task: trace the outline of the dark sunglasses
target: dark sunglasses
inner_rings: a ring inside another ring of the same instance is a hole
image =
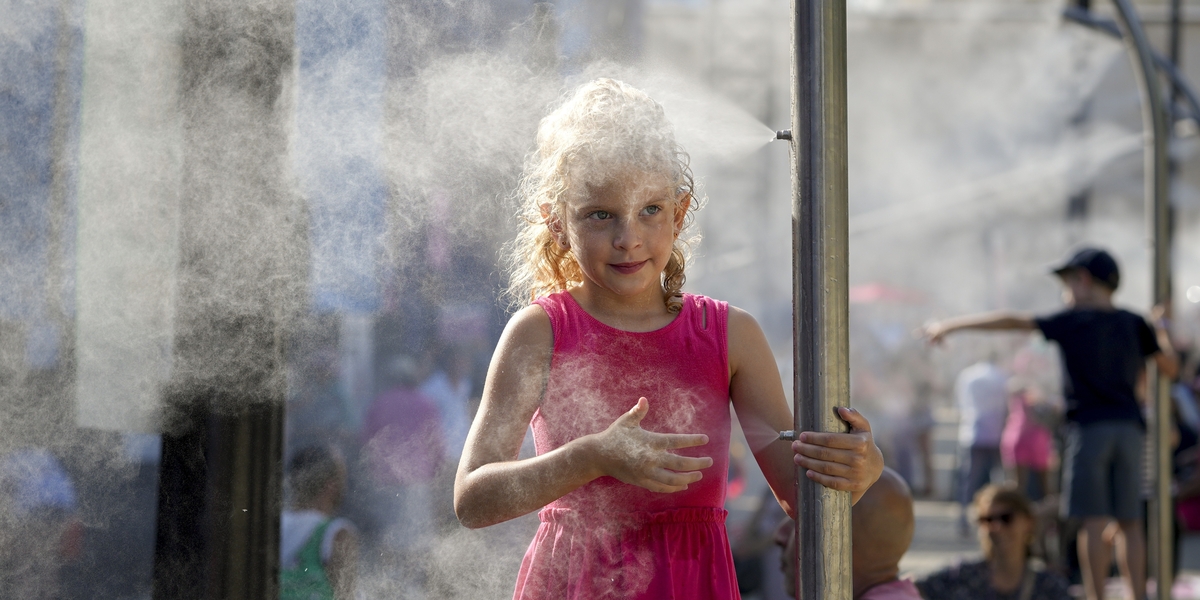
[[[1003,525],[1007,525],[1011,524],[1016,514],[1012,512],[1006,512],[995,515],[986,515],[978,517],[978,523],[981,525],[988,525],[994,522],[997,522]]]

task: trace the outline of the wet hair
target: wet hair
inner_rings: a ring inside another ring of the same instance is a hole
[[[297,505],[307,505],[317,497],[327,483],[341,475],[341,459],[329,446],[317,444],[303,447],[294,453],[288,462],[286,473],[292,502]]]
[[[979,510],[986,504],[1005,506],[1017,514],[1023,515],[1031,519],[1034,518],[1032,506],[1026,496],[1020,491],[1014,487],[1006,485],[989,484],[980,489],[974,497],[974,507]]]
[[[632,171],[663,176],[679,197],[692,199],[663,275],[664,301],[672,312],[680,310],[685,267],[691,245],[697,240],[686,235],[699,204],[694,195],[695,187],[688,156],[675,141],[674,131],[661,106],[642,91],[620,81],[602,78],[580,86],[557,108],[539,123],[536,150],[529,156],[517,193],[523,225],[509,252],[509,294],[513,305],[522,306],[533,299],[583,284],[583,274],[570,251],[559,246],[551,228],[569,201],[587,195],[589,186],[599,187]]]

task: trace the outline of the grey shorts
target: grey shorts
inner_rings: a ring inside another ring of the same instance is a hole
[[[1063,461],[1062,510],[1065,516],[1078,518],[1104,516],[1122,520],[1138,520],[1143,518],[1141,499],[1144,441],[1144,428],[1136,421],[1105,421],[1083,425],[1074,424],[1069,428]]]

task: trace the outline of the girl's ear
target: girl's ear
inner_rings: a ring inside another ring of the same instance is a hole
[[[544,204],[540,206],[540,210],[549,231],[559,247],[565,250],[570,248],[561,220],[557,214],[551,211],[549,204]]]
[[[689,193],[682,193],[679,198],[676,206],[674,218],[674,230],[676,237],[680,234],[684,225],[686,215],[692,200],[692,195]]]

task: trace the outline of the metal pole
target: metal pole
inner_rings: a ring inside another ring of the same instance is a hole
[[[1157,474],[1155,495],[1159,506],[1154,514],[1159,533],[1158,556],[1155,572],[1156,580],[1165,583],[1158,586],[1156,595],[1159,600],[1171,599],[1174,570],[1174,499],[1169,492],[1173,454],[1170,443],[1172,433],[1170,423],[1172,401],[1169,381],[1160,376],[1155,378],[1154,397],[1156,401],[1156,442]],[[1172,183],[1177,175],[1180,164],[1166,151],[1167,182],[1161,204],[1163,208],[1155,207],[1155,303],[1169,302],[1174,293],[1170,272],[1170,254],[1175,234],[1176,215],[1171,196]],[[1169,57],[1173,74],[1181,74],[1171,78],[1169,106],[1171,119],[1166,126],[1166,146],[1175,133],[1176,109],[1187,88],[1182,86],[1181,49],[1182,42],[1181,19],[1181,0],[1171,0],[1170,19]],[[1200,122],[1200,111],[1196,110],[1194,96],[1186,96],[1192,103],[1193,120]],[[1160,225],[1160,211],[1164,223]],[[1163,547],[1171,554],[1163,554]]]
[[[286,169],[292,108],[289,91],[293,83],[295,14],[294,0],[181,0],[183,20],[179,32],[179,109],[182,115],[182,175],[180,179],[179,258],[175,306],[172,376],[160,415],[163,433],[153,597],[157,600],[254,600],[278,598],[280,517],[283,498],[284,344],[302,299],[307,243],[299,196],[291,189]]]
[[[1145,179],[1147,228],[1153,251],[1153,299],[1156,304],[1168,302],[1170,295],[1170,255],[1168,184],[1167,125],[1161,87],[1154,65],[1153,51],[1130,0],[1114,0],[1118,18],[1140,87],[1145,138]],[[1173,574],[1173,515],[1170,491],[1171,467],[1170,434],[1171,402],[1168,382],[1152,364],[1148,375],[1151,382],[1151,396],[1155,402],[1152,436],[1154,455],[1154,480],[1150,509],[1151,554],[1154,558],[1152,572],[1157,582],[1157,599],[1169,600]]]
[[[1181,40],[1181,24],[1182,14],[1181,0],[1171,0],[1170,7],[1168,52],[1168,56],[1171,64],[1178,66],[1180,64]],[[1172,85],[1172,101],[1177,101],[1180,93],[1179,87],[1173,80]]]
[[[51,163],[51,181],[48,208],[48,228],[46,294],[48,311],[52,320],[59,329],[57,333],[59,344],[58,374],[60,382],[74,366],[73,356],[74,332],[64,304],[64,292],[67,274],[66,268],[67,252],[66,232],[70,196],[71,162],[69,142],[71,124],[74,120],[78,90],[72,90],[71,84],[73,55],[76,51],[77,37],[71,14],[73,1],[60,0],[57,9],[58,31],[55,66],[55,85],[52,130],[50,143]]]
[[[836,415],[834,406],[849,405],[847,143],[846,80],[846,9],[844,0],[792,0],[795,14],[793,31],[794,63],[792,123],[793,139],[793,299],[794,416],[796,431],[846,431],[845,425]],[[847,600],[851,598],[851,540],[850,493],[830,490],[808,479],[799,467],[796,472],[797,490],[797,598]]]

